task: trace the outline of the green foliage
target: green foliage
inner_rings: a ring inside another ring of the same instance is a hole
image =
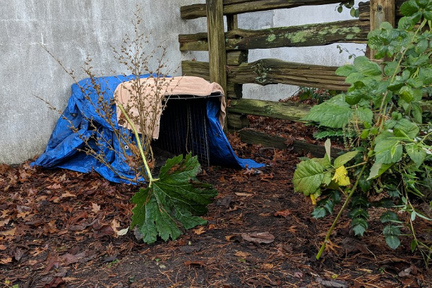
[[[217,193],[209,184],[199,182],[196,178],[200,165],[196,156],[192,157],[190,153],[184,157],[180,155],[168,160],[165,165],[161,168],[158,180],[153,183],[144,189],[141,189],[133,196],[132,201],[136,205],[132,212],[133,212],[131,228],[136,227],[144,242],[149,243],[154,243],[158,236],[162,239],[166,241],[170,238],[174,240],[182,234],[182,230],[192,228],[198,225],[203,225],[207,222],[196,215],[202,215],[207,212],[206,205],[210,203]]]
[[[314,217],[320,218],[330,214],[333,210],[332,191],[338,191],[346,196],[340,211],[326,237],[325,242],[329,239],[332,229],[341,216],[344,209],[349,209],[352,229],[356,235],[363,236],[368,227],[368,209],[372,206],[378,206],[390,209],[398,209],[407,213],[410,219],[408,227],[414,239],[412,247],[424,249],[420,251],[426,260],[430,260],[432,244],[420,243],[416,237],[413,222],[417,217],[426,218],[410,199],[432,203],[431,173],[432,153],[432,132],[428,113],[423,112],[424,98],[429,95],[432,84],[432,62],[430,58],[432,51],[432,0],[408,0],[402,5],[401,11],[405,16],[399,20],[398,28],[394,28],[388,23],[383,23],[379,29],[370,32],[368,36],[370,48],[376,51],[376,58],[383,61],[377,62],[363,56],[355,58],[353,64],[340,67],[336,72],[339,76],[344,76],[351,85],[348,91],[312,108],[304,120],[312,122],[331,131],[356,131],[357,139],[351,142],[345,154],[339,156],[331,165],[329,152],[321,159],[310,159],[302,161],[298,166],[293,178],[294,190],[312,198],[313,204],[319,196],[318,204],[313,213]],[[384,223],[383,234],[389,247],[396,249],[400,244],[401,230],[406,228],[391,210],[386,210],[380,219]],[[354,161],[351,167],[344,167],[349,161]],[[371,201],[377,196],[383,200],[376,202]],[[324,243],[316,258],[319,258],[324,248]],[[326,141],[326,149],[331,144]]]
[[[344,7],[350,9],[350,16],[358,18],[359,16],[359,12],[358,8],[354,8],[355,1],[354,0],[350,0],[348,1],[344,1],[340,3],[337,9],[337,11],[341,14],[344,8]]]
[[[334,207],[335,204],[339,204],[341,200],[341,196],[338,190],[331,190],[329,191],[325,191],[326,195],[319,201],[318,201],[316,206],[313,211],[312,216],[317,219],[322,218],[328,215],[333,213]]]
[[[353,159],[358,153],[358,151],[351,151],[336,158],[331,165],[330,142],[328,139],[325,144],[327,153],[323,158],[314,158],[303,161],[298,164],[293,177],[294,191],[303,193],[306,196],[310,196],[313,201],[321,195],[321,187],[328,187],[332,189],[337,190],[346,185],[349,180],[345,174],[346,168],[344,165]]]
[[[327,100],[331,98],[335,95],[335,91],[322,89],[307,87],[300,87],[296,94],[297,97],[298,95],[299,100],[305,102],[312,102],[320,104]]]
[[[140,189],[131,199],[134,204],[131,228],[135,228],[135,235],[147,243],[152,243],[156,241],[158,236],[164,240],[175,239],[179,237],[185,229],[189,229],[207,222],[198,216],[207,212],[206,207],[217,193],[210,184],[203,183],[197,180],[196,176],[200,169],[200,165],[196,157],[180,155],[166,161],[165,165],[160,169],[159,178],[153,178],[153,172],[154,165],[149,165],[154,159],[151,145],[159,114],[154,111],[163,111],[168,101],[165,97],[171,79],[164,71],[167,66],[165,62],[166,48],[160,46],[160,51],[148,51],[148,33],[141,31],[141,25],[145,23],[141,17],[141,9],[138,5],[133,23],[134,27],[135,37],[126,35],[119,50],[113,47],[114,57],[132,76],[131,87],[127,91],[132,95],[130,101],[122,104],[117,95],[114,95],[114,102],[106,101],[106,91],[100,87],[92,70],[91,58],[87,59],[84,71],[91,80],[91,87],[86,87],[81,87],[73,72],[65,68],[61,62],[55,58],[53,54],[44,48],[72,78],[86,96],[87,104],[93,106],[97,116],[107,123],[119,145],[114,147],[111,140],[107,140],[99,126],[93,123],[93,118],[85,118],[86,122],[92,132],[93,138],[80,134],[80,128],[69,120],[70,127],[84,143],[85,147],[83,151],[105,165],[108,169],[119,177],[133,184],[142,185],[144,179],[148,187]],[[114,155],[123,162],[130,170],[130,174],[136,176],[132,180],[112,165]],[[98,100],[94,102],[88,95],[88,88],[96,90]],[[135,137],[134,138],[120,126],[127,122]],[[113,106],[119,109],[116,113],[122,117],[119,121],[113,116]],[[57,109],[41,98],[40,99],[56,111]],[[140,78],[145,74],[153,75],[147,78]],[[153,95],[149,95],[147,91],[149,87]],[[103,149],[97,149],[100,145]],[[109,152],[105,153],[105,147]]]

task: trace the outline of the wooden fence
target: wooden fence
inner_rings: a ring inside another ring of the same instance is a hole
[[[254,49],[288,47],[302,47],[326,45],[336,43],[366,43],[368,31],[377,27],[384,21],[388,21],[394,25],[398,9],[405,0],[372,0],[359,5],[359,18],[351,20],[286,27],[281,27],[258,30],[246,30],[238,28],[237,15],[243,13],[253,12],[310,5],[321,5],[341,2],[341,0],[206,0],[206,4],[197,4],[181,7],[181,18],[186,19],[193,19],[201,17],[207,17],[207,31],[202,33],[183,35],[179,35],[180,51],[209,51],[209,62],[189,61],[182,61],[182,75],[199,76],[221,84],[225,89],[227,97],[231,99],[228,111],[228,124],[230,128],[241,128],[247,124],[244,115],[257,115],[294,120],[298,120],[307,112],[307,108],[278,102],[242,99],[242,84],[253,83],[262,85],[275,84],[287,84],[333,90],[346,90],[348,86],[342,77],[335,75],[335,71],[338,67],[287,62],[277,59],[261,59],[252,63],[248,63],[248,51]],[[226,18],[227,32],[224,32],[224,14]]]

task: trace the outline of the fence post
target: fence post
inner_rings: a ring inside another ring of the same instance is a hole
[[[370,0],[370,31],[374,30],[380,27],[381,23],[385,22],[389,22],[395,28],[396,8],[396,0]],[[374,59],[375,51],[371,50],[370,51],[369,59]]]
[[[248,50],[242,50],[238,51],[227,51],[227,89],[226,94],[228,98],[233,99],[238,99],[242,98],[243,92],[243,85],[241,84],[232,83],[229,79],[230,68],[237,67],[243,63],[248,62]],[[230,113],[227,116],[227,124],[228,128],[233,129],[241,129],[249,126],[249,121],[246,115],[242,114]],[[238,16],[235,14],[230,14],[226,16],[227,22],[227,31],[238,29]]]
[[[224,30],[223,7],[223,0],[206,0],[207,22],[208,37],[209,53],[209,63],[210,81],[219,83],[223,88],[226,94],[227,85],[226,68],[226,61],[225,38]]]

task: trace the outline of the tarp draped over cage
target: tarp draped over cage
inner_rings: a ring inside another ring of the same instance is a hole
[[[114,135],[113,127],[101,116],[96,104],[101,96],[106,103],[111,103],[116,89],[120,84],[134,79],[134,76],[107,76],[109,77],[90,78],[84,79],[77,83],[72,85],[72,93],[67,106],[58,121],[48,142],[45,152],[38,157],[31,165],[47,168],[61,168],[86,173],[94,170],[109,181],[120,183],[129,183],[128,179],[133,180],[136,176],[133,171],[119,154],[112,151],[121,148],[119,141]],[[220,120],[221,110],[221,101],[210,100],[205,102],[206,117],[205,128],[208,141],[209,163],[213,165],[220,165],[241,168],[258,168],[264,165],[249,159],[241,159],[236,155],[224,133]],[[88,143],[97,152],[101,152],[109,163],[108,166],[82,151],[86,146],[82,138],[89,139]],[[134,138],[130,131],[117,125],[117,112],[113,104],[111,119],[112,123],[116,123],[116,129],[123,129],[125,133],[130,133],[130,137]],[[99,135],[103,135],[105,143],[98,143],[94,127],[96,127]],[[116,170],[119,175],[113,172],[109,166]],[[142,79],[152,75],[142,75]],[[165,128],[161,125],[161,131]],[[75,131],[70,127],[75,127]]]

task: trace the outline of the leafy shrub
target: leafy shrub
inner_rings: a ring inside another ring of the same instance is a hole
[[[147,243],[153,243],[159,237],[165,240],[178,238],[186,229],[207,223],[199,216],[207,212],[206,207],[217,193],[209,184],[201,183],[196,177],[200,170],[200,165],[196,156],[182,155],[167,160],[156,177],[153,173],[155,159],[151,147],[154,131],[157,126],[158,117],[170,99],[165,97],[171,79],[164,70],[167,66],[165,62],[166,49],[160,46],[158,50],[148,52],[149,37],[141,31],[142,20],[139,15],[140,11],[139,6],[135,14],[135,34],[131,37],[126,35],[119,49],[112,47],[114,57],[128,72],[123,78],[130,82],[131,101],[122,104],[116,97],[109,96],[114,92],[104,90],[102,81],[92,72],[91,57],[86,62],[83,70],[88,77],[82,86],[76,78],[73,71],[69,71],[52,53],[45,49],[72,78],[83,94],[86,100],[86,105],[91,105],[96,114],[88,117],[84,114],[82,123],[75,123],[64,116],[69,122],[71,131],[77,134],[84,144],[83,151],[104,165],[120,178],[138,186],[138,191],[132,198],[132,202],[137,205],[132,210],[133,214],[130,228],[134,230],[136,237]],[[90,133],[82,132],[81,124],[89,129]],[[100,122],[106,123],[107,129],[102,129]],[[120,161],[121,165],[111,165],[116,161]],[[112,133],[111,137],[106,137],[106,133]],[[116,113],[121,117],[117,122]],[[145,73],[148,78],[142,78]],[[41,99],[53,108],[49,103]]]
[[[398,28],[394,28],[388,23],[383,23],[379,29],[370,32],[368,36],[368,45],[376,52],[375,56],[379,61],[371,60],[363,56],[355,58],[353,65],[345,65],[337,70],[336,74],[346,77],[346,81],[352,85],[346,93],[340,94],[321,104],[313,107],[304,120],[311,121],[323,127],[356,131],[357,137],[348,148],[348,152],[332,160],[330,153],[330,140],[326,142],[326,155],[320,159],[311,159],[303,161],[298,165],[293,178],[294,190],[310,197],[314,203],[318,202],[313,214],[317,219],[332,214],[334,205],[340,201],[340,195],[344,195],[345,199],[316,258],[320,257],[335,226],[345,209],[349,209],[348,217],[351,218],[351,227],[356,235],[362,236],[368,228],[368,209],[375,206],[383,207],[385,211],[380,219],[384,226],[383,234],[389,247],[396,249],[400,244],[401,229],[405,226],[398,216],[397,210],[405,212],[409,215],[408,227],[411,232],[412,240],[411,249],[418,248],[427,263],[431,258],[432,244],[420,241],[416,234],[413,223],[418,217],[431,221],[420,209],[421,201],[430,202],[428,206],[432,207],[431,179],[432,153],[432,128],[429,116],[423,109],[427,100],[432,82],[432,63],[430,59],[432,51],[432,1],[422,0],[409,0],[400,7],[404,17],[398,22]]]

